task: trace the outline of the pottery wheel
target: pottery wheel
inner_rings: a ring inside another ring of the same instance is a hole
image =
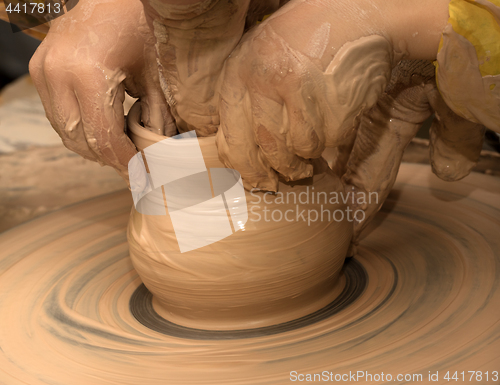
[[[153,310],[149,293],[142,285],[128,258],[126,230],[131,204],[130,192],[126,191],[110,194],[60,210],[3,233],[0,237],[0,383],[5,384],[284,384],[300,374],[328,373],[339,374],[361,371],[392,376],[392,383],[406,383],[395,379],[397,374],[423,374],[422,383],[428,383],[428,373],[439,373],[439,383],[449,383],[444,377],[447,371],[481,371],[484,377],[479,383],[495,383],[492,372],[500,370],[500,179],[474,173],[462,182],[449,183],[438,180],[426,166],[404,164],[401,169],[397,184],[361,243],[356,258],[345,264],[340,297],[321,311],[299,320],[266,328],[217,333],[180,327],[163,320]]]

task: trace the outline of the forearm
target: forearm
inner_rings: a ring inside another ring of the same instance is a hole
[[[448,6],[449,0],[440,0],[434,1],[426,0],[418,2],[412,1],[388,0],[338,0],[326,2],[319,0],[313,0],[305,2],[291,2],[277,12],[270,18],[273,28],[281,37],[287,41],[290,47],[300,52],[316,54],[317,64],[324,70],[338,51],[346,42],[350,42],[366,36],[377,34],[384,37],[392,44],[394,51],[401,54],[405,59],[435,59],[440,39],[448,19]]]

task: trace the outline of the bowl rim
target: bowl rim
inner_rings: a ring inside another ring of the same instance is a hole
[[[141,104],[139,100],[134,103],[129,112],[126,118],[126,127],[127,131],[141,138],[155,142],[159,142],[169,137],[157,134],[150,131],[145,128],[140,124]]]

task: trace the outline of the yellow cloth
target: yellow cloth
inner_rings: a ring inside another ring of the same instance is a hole
[[[472,43],[475,48],[479,63],[479,68],[482,76],[500,74],[500,0],[481,1],[483,2],[471,0],[451,0],[449,7],[449,12],[450,16],[449,21],[455,31]]]
[[[500,0],[451,0],[449,4],[449,18],[447,27],[444,32],[440,43],[436,63],[436,77],[439,89],[447,104],[458,114],[469,120],[481,123],[500,133]]]

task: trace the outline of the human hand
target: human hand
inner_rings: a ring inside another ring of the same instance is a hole
[[[279,0],[142,0],[149,25],[156,38],[159,72],[163,91],[180,132],[195,130],[199,136],[209,136],[217,131],[219,124],[219,101],[220,75],[225,61],[237,44],[243,34],[245,25],[251,24],[265,14],[271,13],[279,7]]]
[[[351,204],[366,213],[362,221],[355,221],[355,241],[370,218],[378,211],[394,183],[404,150],[425,120],[435,111],[437,117],[432,127],[431,156],[434,171],[445,180],[455,180],[465,176],[478,158],[482,141],[483,127],[459,117],[449,109],[440,96],[434,81],[434,68],[429,61],[404,61],[393,71],[393,67],[403,58],[432,58],[432,52],[436,53],[441,31],[447,19],[447,3],[434,13],[442,16],[435,20],[431,17],[423,27],[428,35],[418,42],[409,38],[414,34],[400,24],[388,25],[389,14],[397,21],[400,10],[387,10],[385,18],[378,19],[380,12],[370,9],[370,1],[363,10],[359,4],[337,2],[332,10],[320,2],[292,2],[293,6],[284,8],[246,36],[227,61],[221,93],[221,125],[217,137],[219,152],[226,165],[241,172],[246,187],[276,191],[278,178],[296,180],[312,175],[312,168],[309,159],[320,157],[326,148],[334,148],[333,167],[342,178],[347,190],[356,193],[376,193],[379,199],[374,203]],[[365,23],[361,25],[354,15],[365,15]],[[298,20],[305,24],[297,27]]]
[[[337,155],[335,167],[341,176],[347,191],[351,192],[356,199],[349,202],[353,211],[360,209],[364,212],[363,221],[354,220],[354,228],[353,245],[355,246],[362,231],[379,210],[386,199],[395,182],[404,151],[426,119],[435,114],[430,129],[430,159],[433,172],[442,179],[448,181],[460,180],[468,175],[480,156],[484,134],[484,126],[467,120],[454,113],[446,104],[437,88],[435,78],[435,68],[431,62],[423,60],[403,60],[393,70],[391,79],[387,88],[380,96],[375,106],[363,115],[350,145]],[[363,199],[374,193],[375,199]]]
[[[124,116],[123,103],[125,90],[133,96],[141,99],[143,122],[147,128],[165,131],[176,130],[159,85],[154,48],[154,40],[145,20],[142,4],[137,0],[104,1],[100,0],[81,0],[69,13],[54,20],[48,34],[30,61],[30,72],[43,104],[48,119],[61,138],[66,147],[84,157],[113,167],[127,180],[127,163],[137,150],[124,131]]]
[[[242,174],[246,187],[276,191],[279,174],[287,180],[298,180],[312,175],[312,167],[308,159],[320,157],[326,147],[337,147],[348,143],[354,132],[360,114],[373,106],[386,86],[391,74],[391,69],[404,54],[394,50],[391,42],[380,27],[380,34],[371,34],[374,25],[351,22],[347,17],[351,11],[351,6],[339,2],[332,6],[315,0],[308,2],[291,2],[256,28],[247,33],[226,62],[221,92],[220,109],[221,123],[217,138],[219,152],[227,166],[235,168]]]

